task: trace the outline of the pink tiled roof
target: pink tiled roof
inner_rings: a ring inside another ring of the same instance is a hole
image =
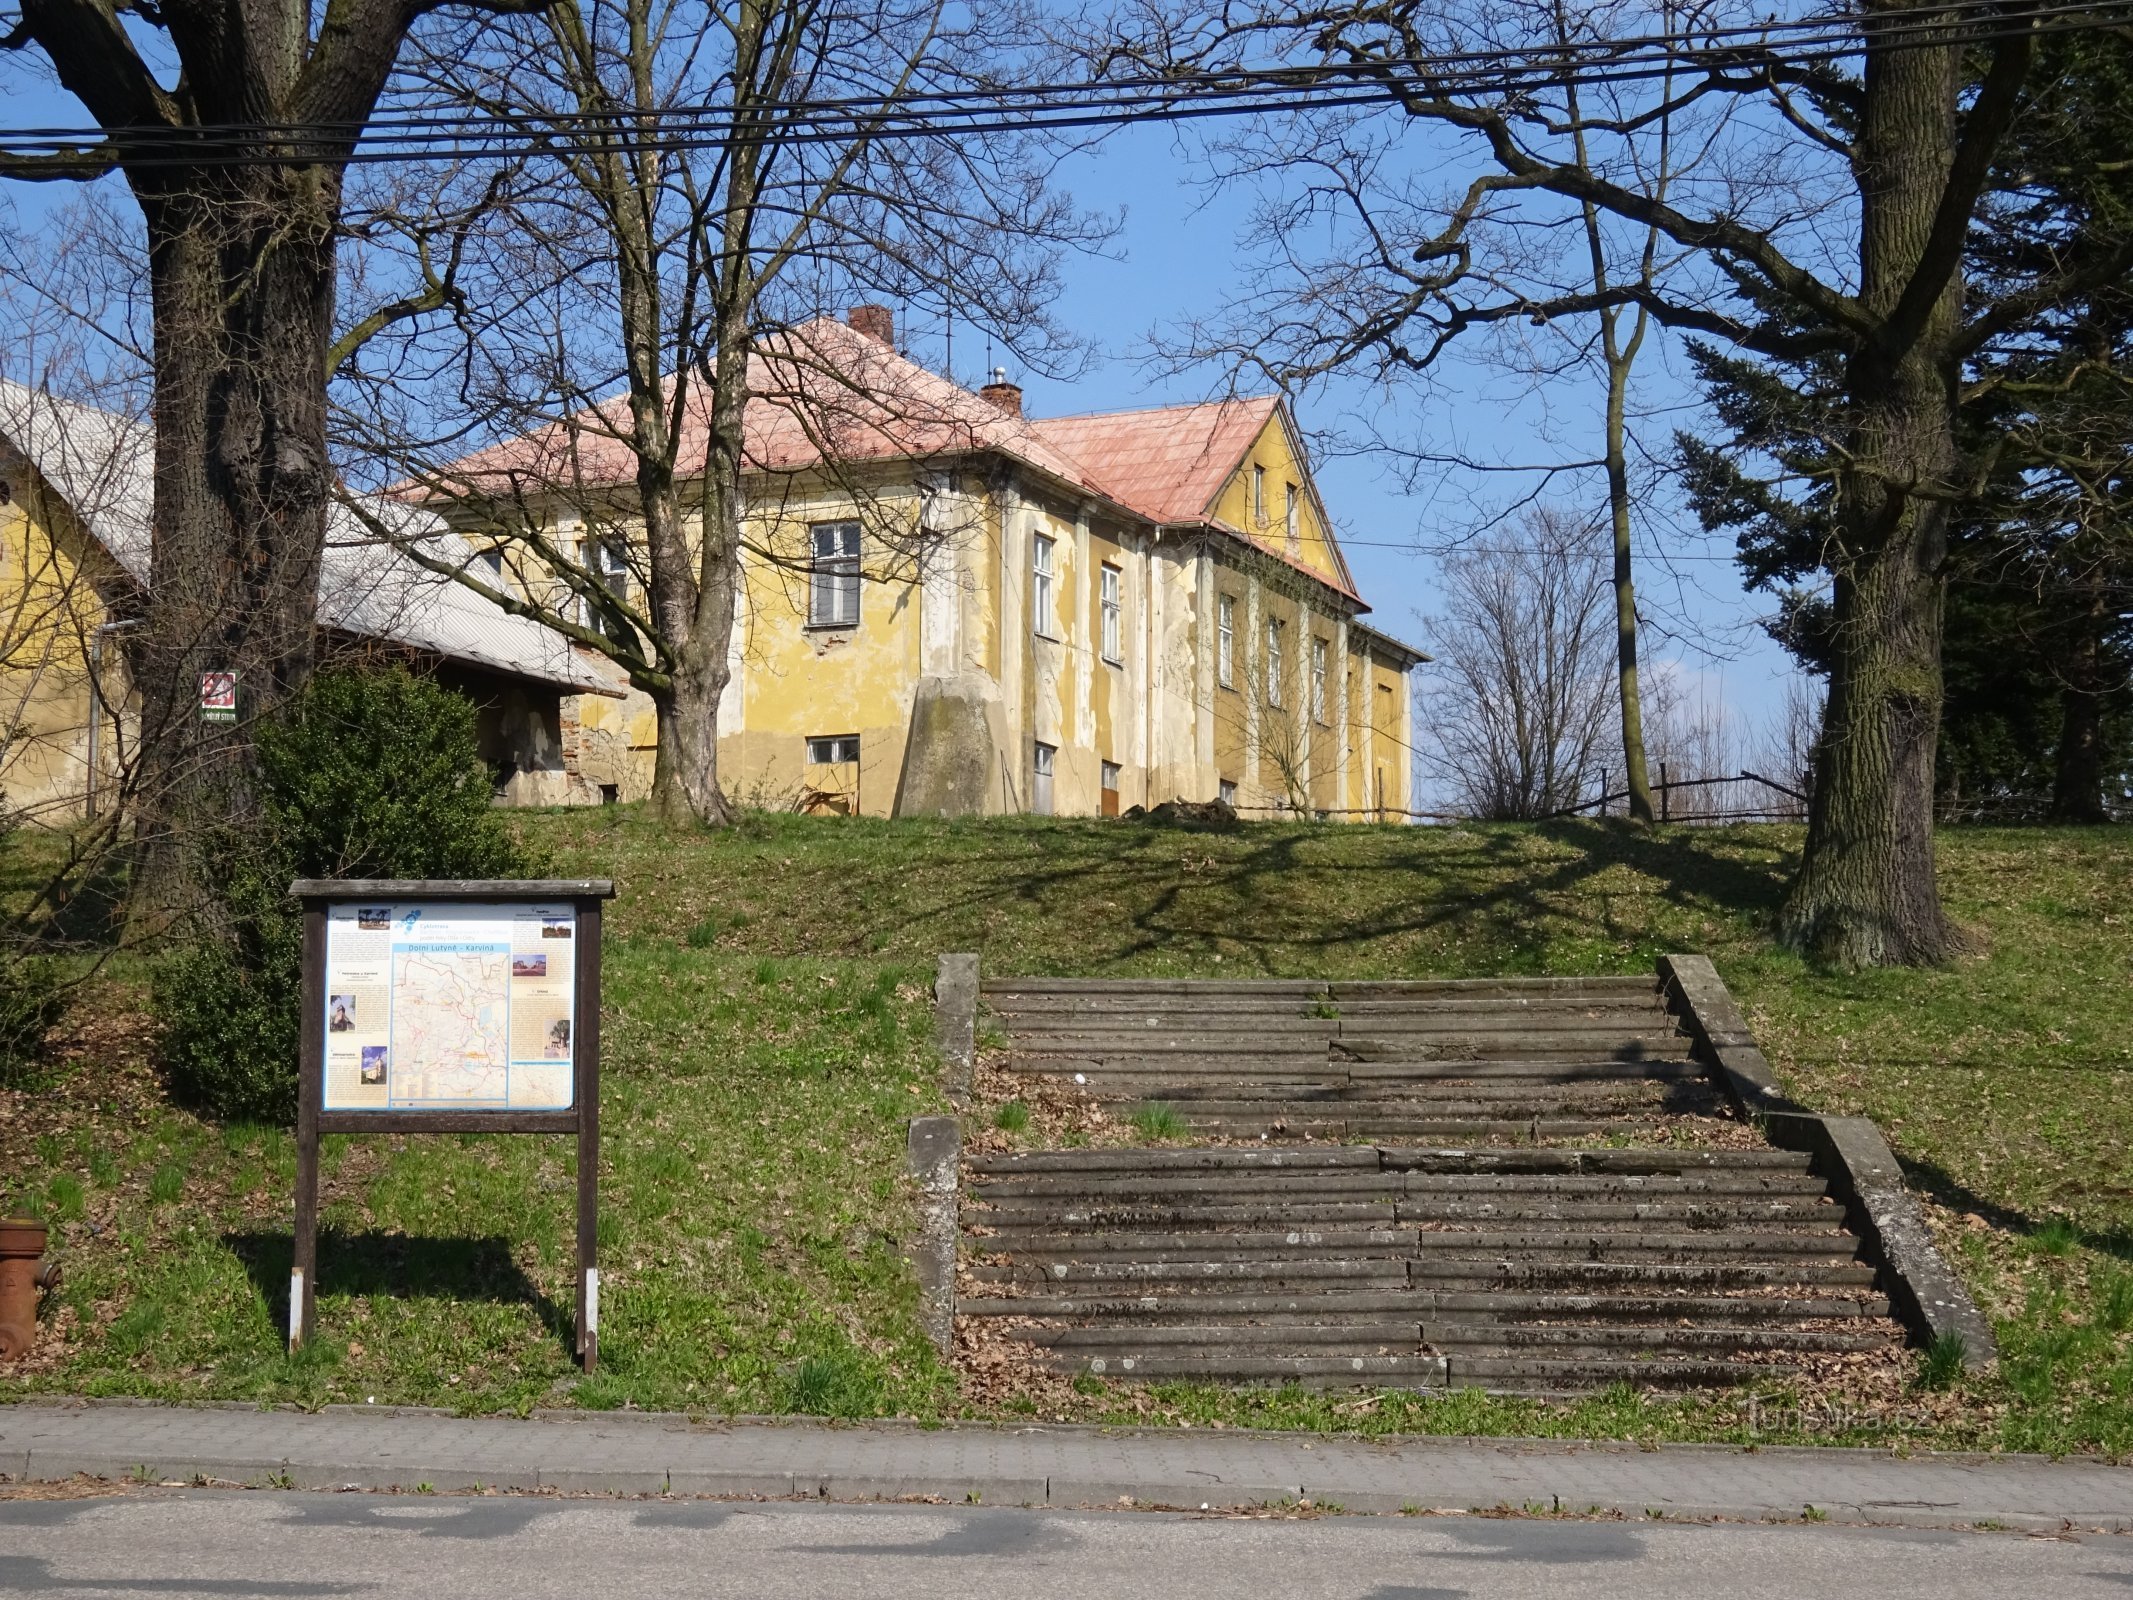
[[[1337,576],[1330,578],[1268,543],[1212,519],[1212,504],[1280,404],[1273,396],[1030,421],[1004,413],[985,399],[842,323],[825,317],[766,339],[751,360],[745,431],[747,470],[791,473],[830,459],[844,461],[943,458],[980,451],[1003,453],[1150,522],[1209,524],[1361,602],[1335,552]],[[431,477],[431,493],[504,495],[626,485],[634,481],[626,402],[618,396],[565,420],[472,454]],[[706,456],[709,393],[692,383],[676,470],[685,478],[701,473]]]
[[[1213,505],[1279,408],[1279,399],[1269,396],[1036,420],[1033,425],[1046,440],[1087,465],[1110,496],[1158,523],[1205,522],[1360,602],[1337,546],[1330,546],[1336,574],[1330,576],[1289,555],[1281,543],[1261,539],[1212,517]]]
[[[1272,396],[1037,420],[1031,424],[1047,442],[1087,465],[1111,496],[1158,523],[1207,520],[1213,503],[1275,411],[1278,403]]]
[[[745,418],[746,468],[761,471],[800,471],[826,458],[849,461],[944,457],[988,449],[1016,457],[1069,484],[1110,498],[1101,483],[1024,421],[838,321],[815,319],[764,341],[750,362],[750,397]],[[628,424],[627,404],[618,397],[589,408],[568,420],[472,454],[440,473],[441,487],[501,493],[522,489],[619,485],[634,482],[635,462],[624,440]],[[684,477],[701,471],[708,446],[709,391],[692,383],[677,466]]]

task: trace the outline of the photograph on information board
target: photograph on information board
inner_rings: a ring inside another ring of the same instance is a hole
[[[392,905],[335,905],[327,912],[325,1054],[322,1108],[337,1111],[467,1111],[566,1110],[573,1105],[574,912],[570,906],[424,902]]]

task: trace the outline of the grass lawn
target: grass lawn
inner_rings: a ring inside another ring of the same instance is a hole
[[[1868,1440],[2133,1453],[2133,836],[2108,830],[1961,831],[1941,836],[1944,892],[1985,952],[1947,971],[1822,975],[1772,951],[1763,934],[1798,838],[1790,828],[1674,829],[1643,838],[1619,824],[1435,829],[1262,825],[1221,834],[1121,823],[1003,819],[972,824],[757,817],[730,833],[676,841],[630,807],[528,815],[523,825],[563,872],[613,875],[622,891],[608,919],[602,1371],[580,1380],[566,1359],[571,1204],[568,1141],[526,1137],[329,1140],[318,1346],[298,1362],[280,1355],[292,1154],[281,1131],[213,1129],[162,1105],[145,1065],[137,983],[120,968],[70,1020],[73,1060],[43,1093],[0,1096],[0,1191],[62,1222],[63,1304],[32,1371],[0,1376],[0,1395],[32,1388],[173,1396],[443,1403],[478,1410],[563,1404],[935,1415],[1021,1413],[936,1365],[919,1335],[902,1251],[913,1217],[900,1172],[903,1118],[939,1108],[926,987],[938,951],[977,948],[990,972],[1227,976],[1644,972],[1669,949],[1711,953],[1797,1094],[1820,1109],[1872,1114],[1909,1164],[1949,1251],[1999,1325],[2007,1357],[1998,1376],[1855,1411],[1784,1393],[1669,1403],[1614,1393],[1565,1409],[1461,1395],[1435,1400],[1084,1385],[1044,1401],[1045,1414],[1379,1429]]]

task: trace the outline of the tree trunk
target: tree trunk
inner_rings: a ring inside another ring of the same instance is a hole
[[[214,877],[213,864],[192,859],[200,824],[245,814],[252,804],[250,724],[299,689],[312,663],[318,578],[332,478],[326,448],[324,358],[332,328],[338,178],[319,169],[253,167],[191,177],[187,192],[159,191],[135,180],[146,218],[154,318],[155,468],[153,535],[146,623],[132,648],[142,703],[141,908],[152,915],[189,905]],[[238,673],[238,722],[207,725],[198,711],[199,677],[210,670]]]
[[[2096,824],[2109,821],[2103,802],[2104,759],[2102,717],[2104,682],[2101,635],[2109,619],[2099,565],[2093,564],[2087,584],[2088,602],[2072,625],[2074,630],[2069,658],[2062,668],[2061,729],[2056,749],[2054,791],[2048,820],[2061,823]]]
[[[1629,363],[1610,352],[1606,424],[1606,467],[1613,540],[1613,578],[1617,632],[1618,696],[1629,815],[1636,823],[1649,824],[1655,821],[1642,726],[1638,663],[1638,625],[1633,578],[1631,503],[1626,461],[1626,405]]]
[[[1893,315],[1924,252],[1952,162],[1957,78],[1955,50],[1915,46],[1870,50],[1856,160],[1861,196],[1861,301],[1884,322],[1885,336],[1862,342],[1849,358],[1847,464],[1838,486],[1842,548],[1834,561],[1834,643],[1830,687],[1801,868],[1780,913],[1779,934],[1790,946],[1838,967],[1937,963],[1956,953],[1958,940],[1939,899],[1933,851],[1933,781],[1942,691],[1940,652],[1948,490],[1954,467],[1954,343],[1963,293],[1959,268],[1911,329],[1893,326]]]

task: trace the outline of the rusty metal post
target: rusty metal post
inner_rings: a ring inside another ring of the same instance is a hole
[[[46,1224],[32,1218],[15,1217],[0,1219],[0,1361],[14,1360],[28,1354],[35,1341],[39,1289],[57,1287],[59,1276],[57,1267],[38,1268],[48,1237]]]

